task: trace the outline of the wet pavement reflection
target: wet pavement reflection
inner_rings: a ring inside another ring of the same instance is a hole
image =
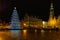
[[[19,30],[20,31],[17,33],[9,31],[0,31],[0,40],[60,40],[60,31],[55,31],[57,32],[53,31],[49,31],[39,30]],[[19,31],[17,30],[15,30],[15,31]]]

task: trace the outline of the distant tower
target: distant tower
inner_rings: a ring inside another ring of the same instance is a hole
[[[54,12],[53,3],[51,2],[50,10],[50,14],[48,22],[48,26],[49,25],[53,27],[55,27],[56,23],[56,17],[54,16]]]
[[[52,19],[53,19],[54,13],[53,3],[51,1],[50,9],[50,13],[49,20]]]
[[[54,13],[53,3],[51,1],[50,9],[50,13],[48,22],[48,26],[52,26],[53,17]]]

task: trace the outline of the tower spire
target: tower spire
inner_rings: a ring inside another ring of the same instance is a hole
[[[51,2],[50,9],[53,10],[54,9],[53,6],[53,2]]]
[[[51,0],[51,7],[53,7],[53,2]]]
[[[53,18],[54,13],[53,2],[51,2],[50,9],[50,18]]]

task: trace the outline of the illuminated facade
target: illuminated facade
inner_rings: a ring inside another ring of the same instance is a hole
[[[0,19],[0,29],[4,28],[2,29],[9,28],[10,28],[10,24],[9,23],[5,23],[5,21],[2,22]]]
[[[30,17],[30,18],[29,22],[31,27],[39,28],[42,27],[42,19],[38,19],[37,17]]]
[[[22,21],[21,22],[22,26],[25,27],[33,27],[38,28],[42,27],[42,20],[35,17],[26,15]]]
[[[24,18],[24,19],[21,20],[21,26],[22,28],[30,26],[29,25],[29,17],[27,13]]]
[[[60,14],[57,19],[56,27],[59,28],[60,28]]]

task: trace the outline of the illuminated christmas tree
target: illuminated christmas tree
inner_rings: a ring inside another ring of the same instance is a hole
[[[11,22],[10,26],[12,27],[9,28],[14,29],[21,29],[19,19],[16,8],[16,6],[13,11],[12,17],[11,18]]]

